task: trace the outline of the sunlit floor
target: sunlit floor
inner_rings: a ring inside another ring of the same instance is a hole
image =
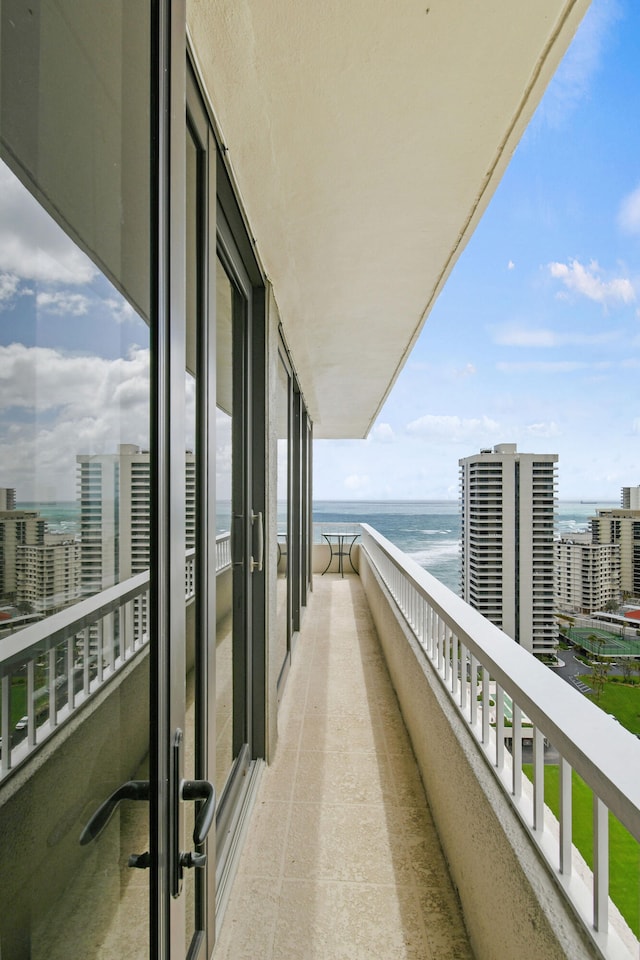
[[[216,960],[402,960],[468,960],[472,957],[458,901],[453,890],[419,776],[358,576],[317,576],[280,710],[278,751],[273,763],[265,772],[217,946]]]

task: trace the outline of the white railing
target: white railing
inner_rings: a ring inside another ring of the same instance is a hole
[[[145,571],[0,640],[0,781],[40,745],[81,706],[146,646],[148,638],[149,594],[149,572]],[[231,565],[229,532],[216,537],[216,574],[220,573]],[[190,549],[185,557],[185,603],[195,598],[195,549]],[[24,715],[16,723],[12,705],[19,698],[24,705]]]
[[[640,743],[632,734],[580,694],[373,529],[364,523],[362,546],[448,694],[459,710],[495,775],[603,957],[628,959],[639,957],[638,942],[624,922],[612,922],[609,898],[609,811],[640,843]],[[584,890],[584,864],[572,845],[572,769],[593,791],[593,870],[587,877],[592,890]],[[544,745],[552,744],[559,754],[559,818],[557,822],[544,803]],[[533,744],[533,786],[523,779],[522,758],[523,723]],[[512,718],[510,727],[505,720],[505,704]],[[638,888],[638,873],[627,880]],[[505,747],[505,739],[511,741],[511,752]],[[491,709],[482,708],[493,701]]]

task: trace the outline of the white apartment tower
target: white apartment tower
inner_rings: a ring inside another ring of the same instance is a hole
[[[640,510],[640,486],[634,486],[632,487],[622,487],[621,492],[621,508],[629,510]]]
[[[557,642],[557,630],[554,617],[554,539],[557,454],[518,453],[515,443],[502,443],[459,461],[462,523],[461,591],[463,599],[503,630],[525,649],[537,655],[554,653]]]
[[[43,543],[27,544],[18,546],[16,552],[16,565],[17,603],[28,603],[35,613],[46,614],[65,607],[79,599],[80,591],[80,544],[75,539],[71,539],[65,534],[45,534]]]
[[[590,532],[561,538],[555,542],[555,584],[557,609],[569,612],[577,612],[587,614],[604,609],[609,602],[619,603],[621,590],[620,561],[620,545],[616,543],[593,543]]]
[[[84,595],[91,595],[149,568],[150,562],[150,457],[148,452],[132,444],[120,444],[118,454],[78,455],[79,479],[81,557],[81,590]],[[190,452],[186,453],[186,504],[187,548],[195,544],[195,456]]]
[[[600,544],[619,544],[620,552],[620,582],[622,593],[640,598],[640,509],[628,508],[630,509],[602,509],[597,511],[597,516],[590,519],[593,542]],[[635,488],[630,488],[632,494]]]

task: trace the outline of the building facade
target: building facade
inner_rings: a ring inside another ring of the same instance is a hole
[[[554,616],[554,540],[557,454],[524,454],[518,452],[515,444],[504,443],[459,461],[462,529],[461,593],[463,598],[530,652],[541,655],[553,653],[557,644]]]
[[[581,535],[577,534],[561,538],[555,542],[555,591],[557,609],[564,611],[574,611],[580,613],[590,613],[604,609],[608,603],[619,603],[621,594],[620,577],[620,545],[615,543],[592,543],[591,533]]]
[[[11,509],[4,511],[0,511],[0,601],[16,600],[18,587],[17,564],[18,551],[20,547],[29,546],[40,546],[44,545],[46,521],[40,517],[37,511],[20,511]]]
[[[80,593],[80,542],[63,534],[45,534],[43,543],[18,546],[16,554],[17,603],[28,605],[33,613],[46,614],[61,609],[78,600]]]
[[[593,543],[598,544],[618,544],[620,551],[620,586],[623,593],[633,597],[640,597],[640,509],[603,509],[597,511],[597,516],[590,520]]]
[[[629,510],[640,510],[640,486],[628,486],[621,489],[621,508]]]

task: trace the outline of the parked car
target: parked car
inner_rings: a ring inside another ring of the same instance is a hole
[[[23,715],[16,724],[16,730],[26,729],[28,725],[28,717]]]

